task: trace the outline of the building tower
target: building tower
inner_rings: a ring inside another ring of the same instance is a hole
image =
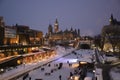
[[[78,36],[80,36],[80,29],[78,29]]]
[[[48,29],[48,33],[50,36],[53,32],[53,29],[51,24],[49,24]]]
[[[0,16],[0,27],[4,27],[5,25],[3,18],[3,17]]]
[[[116,20],[113,18],[113,14],[111,14],[111,16],[109,20],[110,24],[113,24],[111,25],[115,24]]]
[[[120,21],[117,21],[113,16],[113,14],[111,14],[111,16],[109,20],[111,26],[112,25],[116,25],[114,24],[120,25]]]
[[[59,30],[59,25],[57,19],[56,20],[54,26],[54,31],[56,34]]]
[[[4,25],[3,17],[0,16],[0,46],[4,44],[4,29],[5,23]]]

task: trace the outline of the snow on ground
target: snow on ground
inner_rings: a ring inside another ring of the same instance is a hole
[[[74,51],[79,54],[77,55],[80,55],[80,59],[79,57],[78,61],[83,61],[91,63],[93,62],[93,57],[94,51],[92,50],[86,50],[81,49],[81,50]]]
[[[110,72],[110,77],[111,75],[112,80],[120,80],[120,64],[118,67],[112,68]]]
[[[39,79],[42,78],[44,80],[57,80],[59,79],[59,75],[62,75],[62,79],[64,80],[68,80],[67,79],[69,76],[71,71],[72,73],[75,69],[76,68],[72,66],[71,68],[68,63],[69,60],[69,63],[73,63],[73,64],[77,62],[77,61],[81,59],[83,60],[84,58],[84,61],[88,61],[89,58],[91,60],[93,52],[95,51],[91,50],[77,50],[76,53],[80,53],[76,56],[73,54],[67,55],[69,56],[61,57],[70,53],[75,49],[71,48],[66,48],[59,46],[57,46],[56,49],[57,55],[51,58],[40,61],[40,62],[28,64],[24,64],[19,66],[16,67],[18,68],[15,68],[9,71],[6,71],[6,73],[4,73],[1,75],[0,76],[0,80],[7,80],[14,77],[26,72],[30,71],[29,74],[29,75],[32,79],[31,80]],[[58,69],[55,65],[60,63],[63,63],[63,67],[59,70]],[[51,61],[52,61],[54,62],[51,62],[50,65],[49,67],[48,64],[43,66],[42,65]],[[21,77],[17,80],[23,80],[23,77]],[[88,73],[87,73],[88,75],[86,76],[90,76],[92,74]],[[41,66],[40,68],[36,69],[35,68],[39,67],[37,66]],[[43,68],[46,70],[41,70],[41,68]],[[57,61],[53,61],[54,60],[56,60]],[[52,70],[53,72],[50,71]],[[25,79],[28,80],[30,79]],[[57,58],[61,58],[59,59]],[[55,59],[57,59],[59,60],[57,60]],[[33,70],[34,69],[36,70]],[[48,75],[45,75],[46,74]]]
[[[103,80],[102,71],[102,69],[100,68],[96,68],[95,71],[95,76],[97,80]]]
[[[57,45],[56,52],[57,50],[57,55],[53,56],[55,57],[50,57],[49,59],[45,59],[39,62],[35,63],[27,64],[23,64],[19,66],[18,66],[15,68],[11,68],[10,70],[6,70],[6,72],[0,75],[0,80],[8,80],[14,77],[22,74],[29,71],[34,69],[44,64],[59,58],[63,56],[68,54],[74,50],[73,48],[65,49],[64,47],[58,46]]]
[[[117,57],[113,56],[109,57],[111,56],[106,56],[106,61],[110,61],[115,62],[119,59]]]
[[[48,65],[41,67],[46,69],[43,71],[41,71],[41,68],[40,68],[29,73],[30,77],[31,75],[32,80],[38,79],[49,80],[58,80],[59,79],[59,75],[62,75],[62,79],[65,80],[67,79],[70,74],[70,71],[74,72],[73,71],[73,69],[71,68],[67,68],[70,66],[68,64],[64,64],[62,68],[63,69],[58,70],[58,68],[53,65],[60,63],[56,61],[52,63],[50,63],[51,66],[49,67],[47,66]],[[45,75],[45,73],[50,73],[50,75]],[[56,70],[52,72],[54,73],[51,73],[52,68],[54,70]]]
[[[78,58],[81,59],[79,58],[84,58],[84,59],[86,62],[88,58],[92,58],[91,57],[90,55],[94,53],[93,52],[92,50],[78,50],[80,51],[76,51],[80,53],[76,56],[75,54],[70,54],[64,57],[61,57],[61,58],[57,60],[47,64],[47,65],[42,66],[39,68],[30,72],[29,75],[30,78],[31,76],[31,80],[39,79],[48,80],[59,80],[59,76],[61,75],[62,80],[67,80],[70,75],[70,72],[74,73],[74,70],[77,68],[73,66],[69,66],[68,62],[68,60],[70,64],[74,64],[78,63]],[[59,66],[59,63],[63,63],[63,67],[60,69],[58,69],[57,65],[56,67],[57,63]],[[92,77],[93,77],[93,73],[92,75],[89,71],[87,74],[87,76]],[[59,54],[63,54],[60,52],[61,50],[59,51],[58,49]],[[22,77],[18,79],[18,80],[22,80]],[[28,80],[29,80],[29,78],[25,79]],[[44,70],[41,69],[45,68],[44,69]],[[79,55],[80,54],[82,55]],[[46,74],[48,75],[45,75]]]

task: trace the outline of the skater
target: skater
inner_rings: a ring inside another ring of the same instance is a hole
[[[61,77],[63,76],[59,75],[59,80],[61,80]]]

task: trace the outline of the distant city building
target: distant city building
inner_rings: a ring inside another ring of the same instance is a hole
[[[120,21],[117,21],[114,17],[113,19],[113,14],[111,14],[111,16],[109,20],[111,26],[112,25],[120,25]]]
[[[8,45],[12,44],[17,43],[17,37],[16,28],[15,28],[11,26],[4,26],[4,39],[3,37],[4,41],[4,45]]]
[[[29,27],[24,25],[16,25],[14,26],[4,26],[4,29],[3,27],[1,27],[0,31],[1,30],[2,30],[2,28],[3,28],[3,31],[4,32],[1,31],[1,34],[2,32],[1,36],[2,34],[1,42],[3,38],[4,41],[3,42],[3,45],[9,45],[14,44],[18,45],[19,44],[23,45],[34,44],[43,44],[42,40],[43,36],[43,33],[42,32],[37,30],[29,29]]]
[[[44,44],[43,39],[43,33],[42,32],[37,30],[29,29],[28,32],[29,36],[30,44],[42,44],[40,45]]]
[[[0,26],[0,45],[3,45],[4,39],[4,28]]]
[[[3,19],[4,18],[0,16],[0,45],[3,45],[4,39],[4,28],[5,24]]]
[[[111,15],[111,16],[109,20],[110,24],[109,25],[105,25],[102,29],[102,34],[101,32],[102,37],[102,41],[104,41],[103,45],[104,43],[104,50],[106,51],[119,51],[120,50],[120,21],[118,21],[114,18],[112,14]],[[119,50],[118,50],[118,49],[119,49]]]
[[[54,25],[54,31],[55,33],[59,32],[59,26],[57,18]]]
[[[17,25],[9,26],[4,24],[3,17],[0,17],[0,58],[1,56],[1,55],[8,56],[19,54],[21,54],[25,53],[30,52],[36,48],[37,48],[43,45],[44,43],[43,39],[43,35],[42,31],[35,30],[28,28],[30,27],[25,25],[21,25],[15,24]]]
[[[53,32],[53,28],[51,24],[50,23],[48,29],[48,33],[50,36]]]
[[[0,27],[4,27],[5,25],[4,21],[2,16],[0,16]]]
[[[59,26],[57,18],[54,24],[54,31],[53,33],[53,28],[51,24],[48,26],[48,32],[45,37],[47,41],[48,40],[50,42],[55,42],[55,43],[60,41],[64,41],[75,40],[75,39],[80,37],[80,29],[76,30],[76,28],[74,31],[72,27],[70,30],[66,29],[65,31],[59,30]]]

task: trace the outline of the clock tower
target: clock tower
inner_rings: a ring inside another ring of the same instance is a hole
[[[54,25],[54,31],[56,34],[59,30],[59,26],[57,18]]]

